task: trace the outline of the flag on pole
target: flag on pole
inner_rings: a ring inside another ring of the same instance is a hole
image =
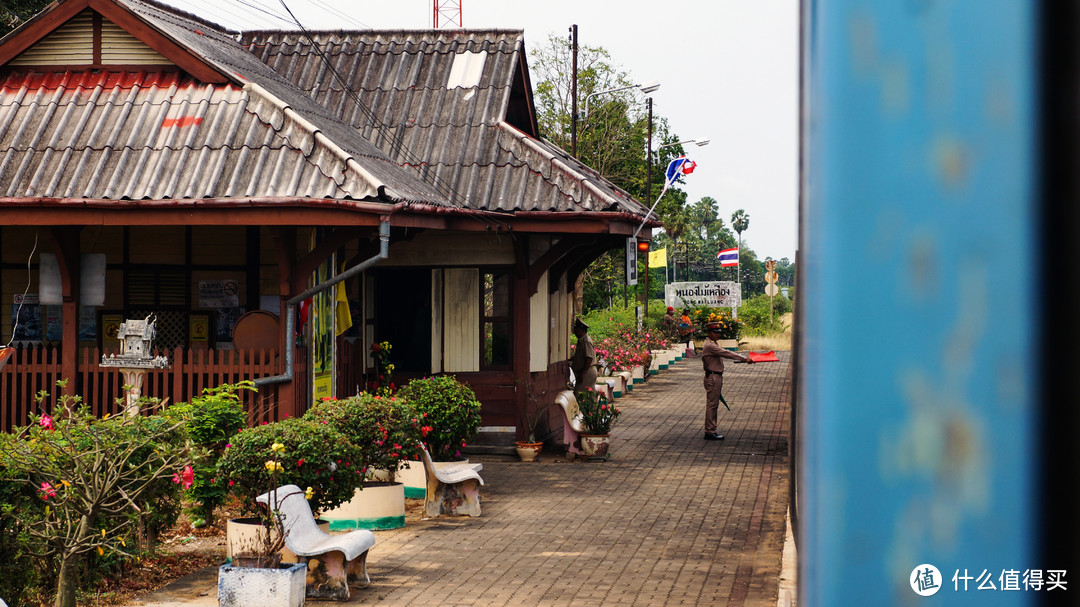
[[[696,167],[696,163],[684,156],[680,156],[670,162],[666,170],[666,176],[664,190],[668,189],[681,175],[688,175],[692,173]]]
[[[667,267],[667,250],[665,248],[648,253],[648,267],[651,268]]]
[[[739,262],[739,249],[737,247],[722,250],[718,252],[717,259],[721,261],[721,266],[727,267],[728,266],[737,266]]]

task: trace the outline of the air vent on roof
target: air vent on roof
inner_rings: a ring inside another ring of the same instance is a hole
[[[447,88],[473,88],[479,86],[487,58],[487,51],[467,52],[456,54],[448,79]]]

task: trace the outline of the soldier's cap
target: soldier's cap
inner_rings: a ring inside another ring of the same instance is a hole
[[[706,323],[706,330],[709,331],[717,331],[717,332],[721,330],[721,324],[716,321]]]
[[[575,319],[573,326],[573,330],[577,331],[578,330],[584,330],[588,332],[589,326],[580,319]]]

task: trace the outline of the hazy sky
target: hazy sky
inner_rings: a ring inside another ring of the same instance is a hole
[[[653,94],[655,114],[668,118],[672,131],[682,139],[709,138],[712,142],[706,147],[688,146],[687,155],[699,164],[684,186],[691,202],[708,195],[718,200],[721,219],[729,226],[731,213],[741,208],[750,216],[750,224],[742,239],[759,257],[794,258],[797,242],[798,0],[685,0],[675,3],[635,0],[461,0],[464,27],[524,29],[527,49],[538,48],[552,32],[565,38],[571,25],[579,25],[579,44],[606,48],[614,61],[636,81],[659,80],[662,87]],[[434,0],[284,0],[307,28],[340,28],[411,29],[431,27]],[[166,0],[189,11],[234,29],[289,27],[268,13],[285,14],[280,0]]]

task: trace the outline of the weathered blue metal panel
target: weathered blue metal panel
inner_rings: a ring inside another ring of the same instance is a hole
[[[1021,605],[1034,603],[1046,590],[1024,589],[1023,573],[1048,566],[1037,561],[1036,377],[1033,351],[1038,310],[1034,232],[1037,228],[1036,123],[1036,3],[1007,0],[806,0],[804,4],[804,181],[799,295],[805,297],[800,358],[801,482],[800,605]],[[908,581],[916,565],[932,564],[942,573],[941,589],[932,597],[919,597]],[[967,570],[972,579],[954,586],[953,575]],[[1003,590],[1017,571],[1019,590]],[[985,589],[984,569],[997,590]]]

